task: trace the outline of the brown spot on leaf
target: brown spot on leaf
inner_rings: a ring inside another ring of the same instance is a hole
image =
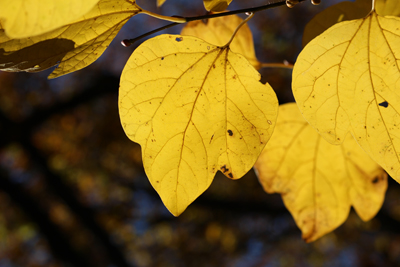
[[[228,175],[232,180],[233,178],[233,177],[232,173],[229,173]]]
[[[228,131],[229,136],[233,136],[233,134],[232,130],[228,130],[227,133]]]
[[[228,172],[230,170],[225,166],[227,165],[223,165],[221,168],[221,171],[224,173]]]

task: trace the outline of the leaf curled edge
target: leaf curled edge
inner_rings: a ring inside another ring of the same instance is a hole
[[[99,0],[87,0],[83,1],[79,0],[56,0],[58,1],[50,0],[0,0],[0,21],[4,28],[7,35],[11,38],[25,38],[43,34],[72,22],[85,14],[92,9]]]
[[[143,163],[148,178],[170,212],[177,217],[192,202],[209,187],[218,169],[231,179],[238,179],[252,167],[272,133],[276,121],[278,103],[275,93],[268,84],[264,85],[259,82],[260,75],[243,56],[234,53],[227,47],[218,47],[194,37],[174,35],[161,35],[145,42],[134,51],[123,71],[120,84],[119,108],[122,125],[128,137],[142,146]]]
[[[11,39],[5,33],[4,29],[0,28],[0,70],[7,71],[19,71],[36,72],[44,70],[59,64],[57,68],[50,74],[49,78],[55,78],[83,68],[97,60],[109,45],[123,25],[133,16],[141,12],[141,9],[136,5],[135,1],[119,0],[100,0],[91,11],[76,20],[70,24],[44,34],[32,37],[19,39]]]

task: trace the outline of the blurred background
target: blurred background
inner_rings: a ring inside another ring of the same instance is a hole
[[[201,196],[178,218],[173,217],[166,209],[148,181],[142,166],[140,146],[130,141],[125,135],[120,124],[118,112],[118,90],[120,73],[136,45],[126,48],[120,45],[121,40],[135,37],[166,24],[145,15],[137,15],[126,24],[110,46],[98,61],[83,70],[52,80],[46,80],[51,70],[40,73],[0,73],[0,267],[33,267],[46,266],[140,267],[233,266],[237,267],[280,266],[400,266],[400,186],[391,179],[383,208],[374,219],[365,224],[352,210],[347,221],[338,229],[313,243],[305,243],[291,216],[284,206],[279,195],[267,195],[262,189],[252,169],[243,179],[233,181],[218,173],[210,188]],[[307,22],[318,12],[340,1],[336,0],[322,0],[322,5],[314,6],[308,1],[291,9],[280,7],[258,13],[249,23],[253,32],[258,59],[262,62],[276,63],[286,60],[293,63],[301,49],[302,32]],[[142,8],[166,15],[196,16],[205,14],[202,1],[167,0],[161,8],[156,8],[156,0],[137,0]],[[261,69],[262,81],[271,83],[281,103],[294,101],[291,91],[291,69]],[[261,5],[270,2],[265,0],[234,0],[229,10]],[[167,33],[179,33],[182,26],[167,29]]]

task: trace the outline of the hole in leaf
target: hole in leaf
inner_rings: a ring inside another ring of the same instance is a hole
[[[379,107],[380,106],[387,108],[389,104],[387,101],[383,101],[385,102],[379,103]]]
[[[184,39],[182,37],[178,37],[175,39],[177,42],[180,42]]]

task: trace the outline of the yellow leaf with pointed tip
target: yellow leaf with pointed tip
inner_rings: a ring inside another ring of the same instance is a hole
[[[143,164],[148,178],[170,212],[177,217],[192,202],[209,187],[218,169],[231,179],[238,179],[251,169],[272,133],[277,115],[278,103],[275,93],[269,85],[260,83],[260,75],[243,56],[234,53],[227,47],[215,46],[195,37],[175,35],[160,35],[145,42],[134,51],[127,63],[121,75],[119,98],[119,109],[122,125],[128,137],[142,146]]]
[[[394,17],[382,17],[373,12],[367,18],[344,22],[335,25],[309,43],[300,54],[294,67],[292,85],[295,98],[303,115],[320,134],[331,143],[341,143],[349,130],[362,148],[396,180],[400,182],[400,112],[398,108],[400,104],[400,70],[399,66],[400,54],[400,18]]]
[[[157,0],[157,5],[158,7],[162,6],[165,2],[167,0]]]
[[[99,0],[45,0],[0,0],[0,20],[4,28],[7,35],[11,38],[24,38],[34,36],[45,33],[72,22],[90,11]]]
[[[400,16],[400,4],[398,0],[376,0],[375,7],[377,13],[382,16]]]
[[[94,62],[105,50],[121,28],[131,17],[141,12],[141,9],[131,0],[100,0],[91,11],[68,25],[38,36],[20,39],[11,39],[7,37],[3,29],[0,29],[0,70],[7,71],[22,71],[35,72],[44,70],[53,66],[59,63],[58,67],[50,74],[49,78],[55,78],[83,68]]]
[[[303,47],[313,39],[335,24],[340,22],[345,21],[363,18],[368,15],[371,10],[372,6],[372,0],[358,0],[354,2],[344,1],[330,7],[317,14],[306,26],[303,34],[303,38],[302,43]]]
[[[208,20],[207,24],[201,21],[194,21],[190,22],[182,29],[181,34],[193,36],[202,39],[207,42],[217,46],[223,46],[229,41],[233,33],[243,20],[238,16],[233,15],[229,16],[219,17]],[[241,27],[230,45],[230,47],[233,52],[241,54],[247,58],[256,69],[260,68],[261,64],[256,58],[252,34],[250,29],[247,24],[246,24]]]
[[[335,229],[345,221],[352,204],[360,217],[365,221],[371,219],[379,210],[382,205],[387,187],[387,176],[383,169],[370,158],[349,134],[341,145],[333,145],[324,140],[304,119],[295,103],[291,103],[280,106],[279,113],[274,133],[256,163],[255,168],[264,190],[269,193],[280,193],[286,206],[291,213],[302,232],[303,238],[308,242],[313,241]]]
[[[205,8],[207,11],[218,12],[226,10],[229,5],[232,1],[233,0],[203,0],[203,1]]]

